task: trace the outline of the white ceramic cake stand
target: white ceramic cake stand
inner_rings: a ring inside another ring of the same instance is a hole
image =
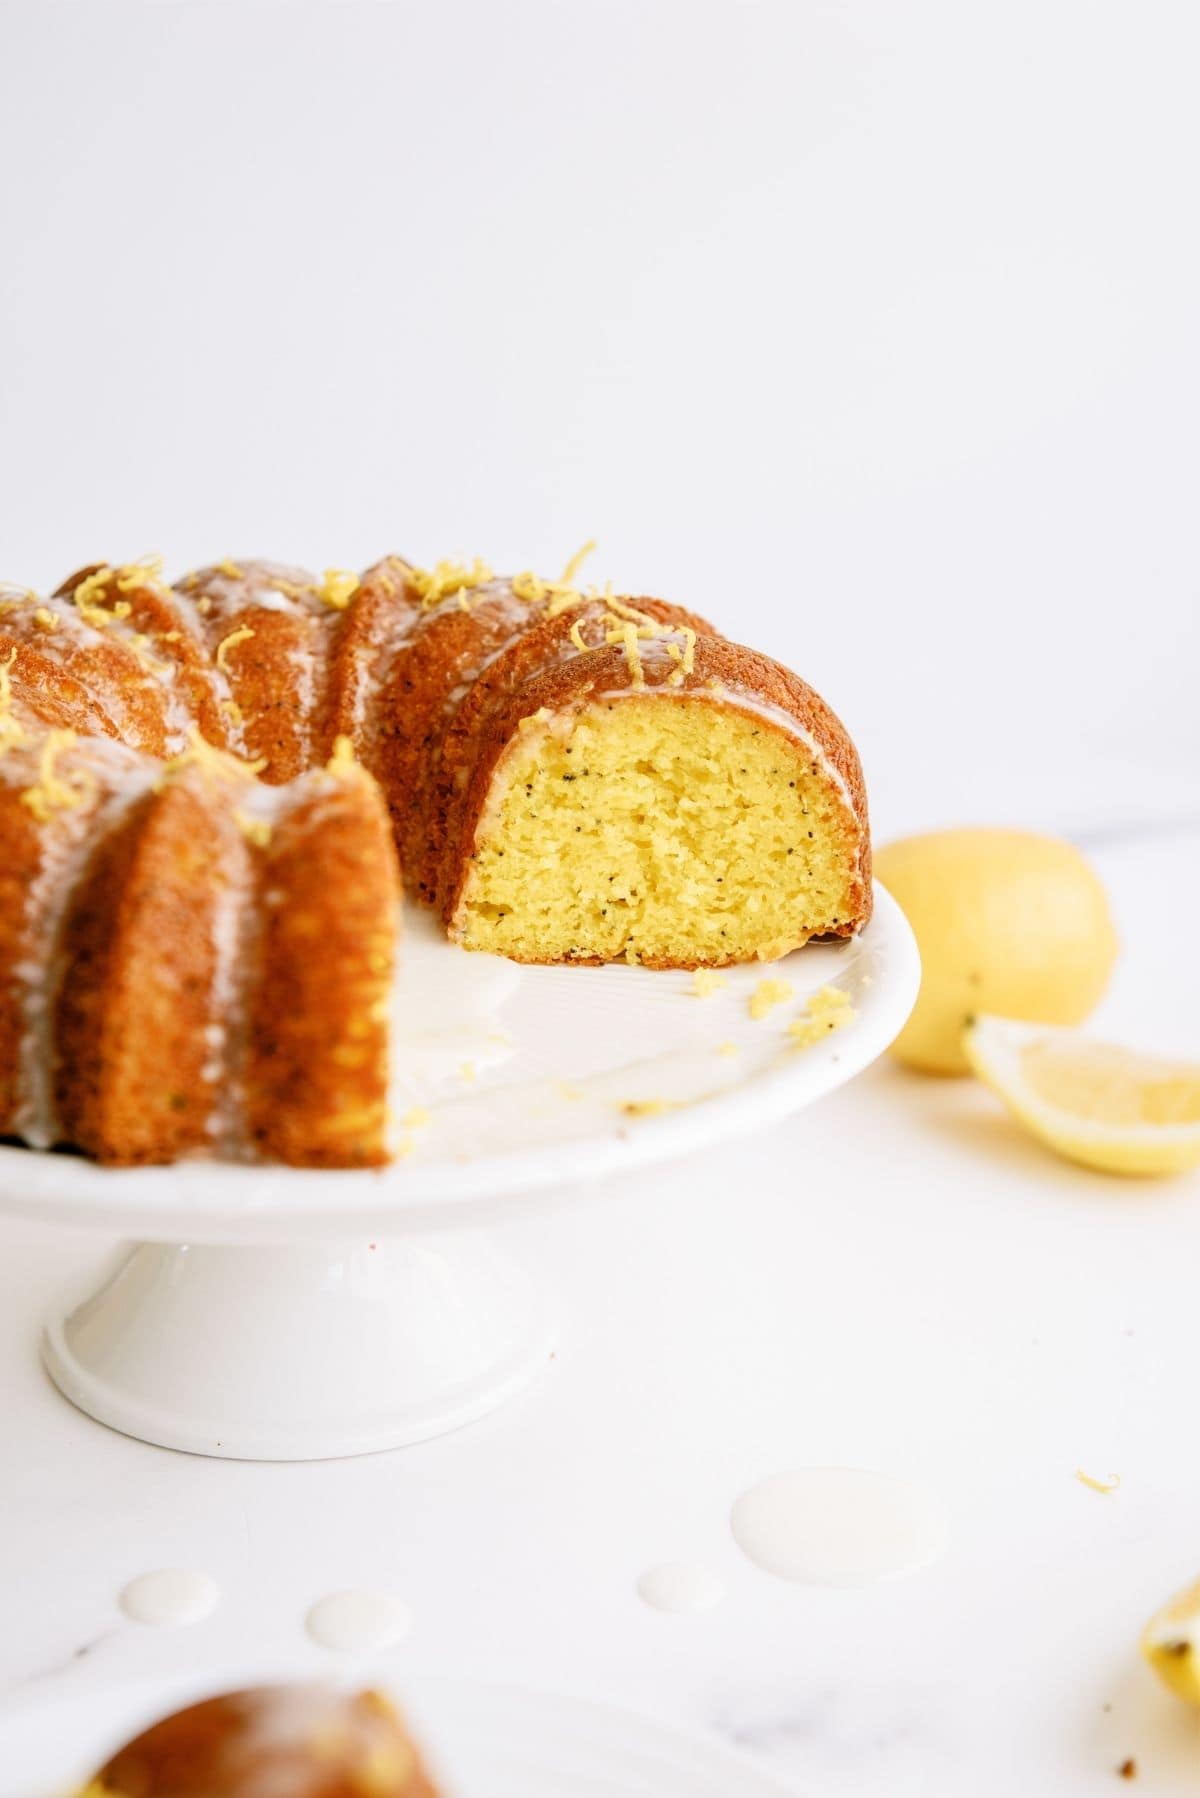
[[[523,1388],[548,1361],[553,1340],[549,1306],[524,1269],[503,1250],[495,1229],[532,1195],[564,1196],[582,1183],[688,1153],[770,1124],[847,1081],[880,1054],[904,1023],[920,981],[916,947],[898,907],[877,888],[875,917],[858,939],[837,946],[813,945],[772,966],[730,970],[718,991],[700,998],[689,974],[622,967],[529,969],[458,951],[410,916],[396,1014],[407,1045],[396,1103],[402,1117],[419,1100],[409,1156],[383,1171],[328,1172],[196,1162],[164,1168],[107,1170],[74,1156],[0,1148],[0,1209],[125,1239],[106,1278],[80,1302],[56,1312],[44,1331],[44,1360],[59,1389],[87,1414],[125,1433],[174,1449],[238,1458],[308,1459],[370,1452],[418,1441],[477,1419]],[[813,1046],[799,1049],[786,1026],[826,983],[850,993],[854,1020]],[[755,1021],[748,997],[766,976],[791,982],[794,996]]]

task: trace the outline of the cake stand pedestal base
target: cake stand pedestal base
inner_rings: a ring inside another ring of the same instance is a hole
[[[63,1394],[91,1417],[127,1435],[177,1450],[229,1458],[302,1460],[370,1453],[434,1437],[480,1417],[520,1391],[549,1361],[553,1338],[545,1303],[524,1269],[480,1233],[454,1232],[346,1245],[218,1246],[142,1243],[123,1249],[104,1281],[79,1306],[50,1320],[43,1337],[44,1364]]]

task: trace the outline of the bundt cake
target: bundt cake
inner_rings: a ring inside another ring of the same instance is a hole
[[[272,562],[221,562],[168,585],[155,561],[82,569],[47,599],[18,588],[0,590],[0,1132],[38,1146],[69,1145],[111,1163],[163,1162],[201,1153],[321,1166],[373,1165],[388,1159],[388,1034],[400,882],[438,913],[452,941],[524,962],[627,963],[690,968],[777,957],[817,936],[853,934],[871,912],[870,854],[862,771],[849,737],[825,703],[796,676],[674,605],[577,587],[577,561],[554,583],[529,573],[499,580],[480,562],[419,569],[393,555],[359,576],[333,569],[322,578]]]
[[[395,1707],[374,1690],[350,1695],[320,1686],[263,1687],[210,1699],[169,1715],[120,1749],[85,1787],[79,1798],[438,1798]]]

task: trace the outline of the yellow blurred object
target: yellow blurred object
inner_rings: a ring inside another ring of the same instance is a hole
[[[1197,1660],[1197,1648],[1200,1635],[1200,1580],[1174,1597],[1153,1616],[1143,1631],[1140,1646],[1145,1659],[1168,1687],[1178,1696],[1193,1704],[1200,1704],[1200,1667]]]
[[[962,1074],[969,1070],[961,1039],[966,1022],[981,1011],[1051,1025],[1079,1024],[1090,1014],[1108,984],[1119,946],[1103,887],[1088,863],[1071,845],[1053,838],[1011,830],[972,827],[900,839],[877,851],[874,872],[900,905],[915,933],[923,963],[918,1003],[891,1050],[905,1064],[933,1073]]]
[[[1041,1140],[1068,1158],[1105,1172],[1144,1176],[1176,1174],[1200,1162],[1200,1064],[1170,1061],[1089,1039],[1077,1031],[1026,1024],[982,1015],[965,1031],[964,1048],[974,1071],[1003,1098],[1016,1118]]]

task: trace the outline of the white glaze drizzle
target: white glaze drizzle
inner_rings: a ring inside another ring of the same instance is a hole
[[[411,1613],[403,1603],[391,1594],[363,1588],[355,1588],[332,1593],[317,1601],[309,1610],[305,1619],[305,1631],[315,1643],[331,1652],[345,1654],[374,1653],[395,1645],[410,1632],[412,1621]]]
[[[937,1558],[945,1545],[946,1525],[941,1505],[923,1488],[885,1473],[858,1468],[814,1467],[774,1475],[743,1492],[733,1506],[729,1525],[741,1551],[759,1568],[789,1582],[839,1586],[869,1583],[917,1570]]]
[[[203,1572],[179,1568],[165,1568],[147,1572],[130,1581],[119,1594],[119,1607],[130,1620],[150,1627],[176,1627],[199,1622],[212,1613],[220,1599],[220,1590],[212,1578]]]
[[[54,1098],[54,1006],[66,968],[59,941],[61,929],[93,851],[97,835],[119,827],[122,820],[151,789],[159,771],[134,753],[104,738],[87,741],[86,762],[107,787],[98,802],[59,814],[41,830],[42,864],[25,897],[26,941],[24,957],[13,968],[23,1020],[18,1056],[18,1100],[11,1128],[34,1148],[50,1148],[60,1137]],[[69,753],[78,761],[83,753],[77,749]],[[0,764],[11,780],[10,767]]]
[[[681,1614],[701,1612],[715,1607],[725,1597],[725,1586],[719,1577],[705,1566],[684,1562],[666,1562],[647,1569],[637,1580],[637,1594],[649,1608],[663,1612]]]

